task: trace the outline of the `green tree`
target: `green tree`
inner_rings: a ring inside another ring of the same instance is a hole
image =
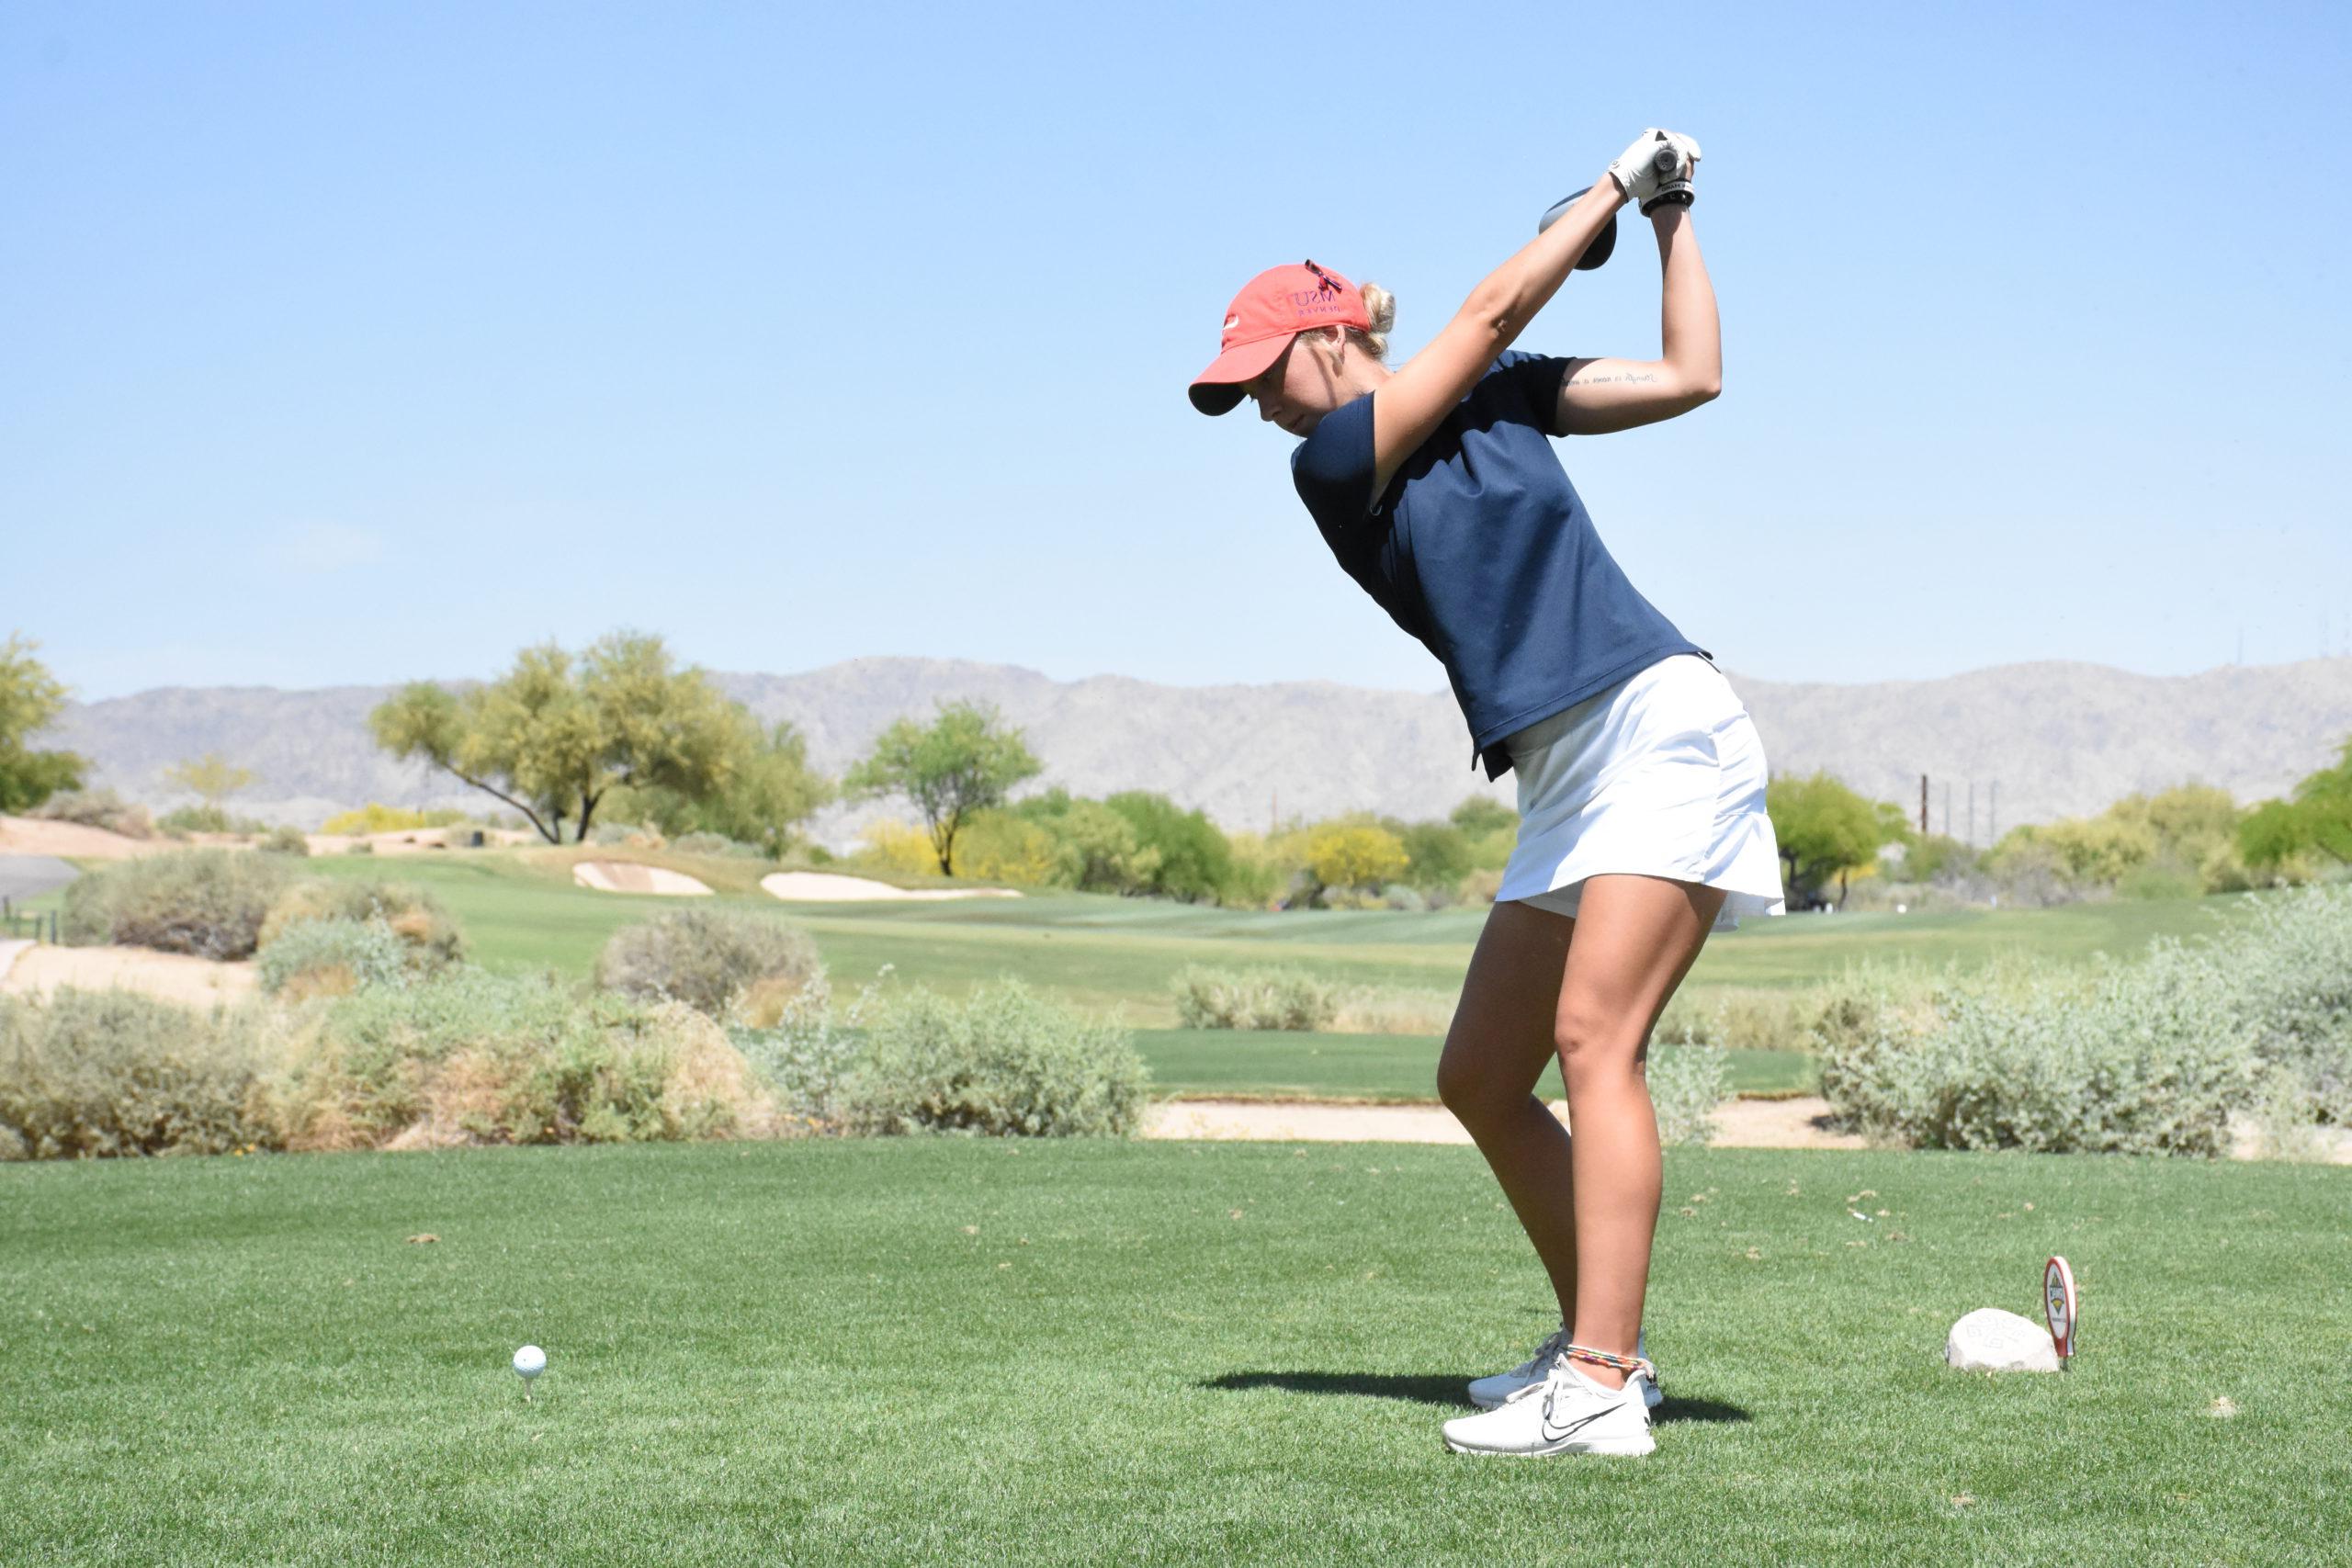
[[[198,795],[207,812],[220,813],[224,800],[230,795],[250,787],[256,780],[253,771],[231,764],[217,752],[208,752],[201,758],[181,761],[163,771],[165,780]]]
[[[1474,795],[1464,799],[1451,813],[1449,820],[1469,839],[1476,840],[1500,830],[1515,831],[1518,824],[1518,814],[1509,807],[1487,795]]]
[[[1231,848],[1224,833],[1199,810],[1187,811],[1161,795],[1133,790],[1108,796],[1104,804],[1130,823],[1142,845],[1159,852],[1159,863],[1152,874],[1151,891],[1193,902],[1214,901],[1223,897],[1236,871]]]
[[[697,801],[723,792],[751,765],[755,729],[697,667],[678,670],[659,636],[616,631],[575,659],[551,641],[523,649],[510,671],[459,696],[430,682],[412,682],[370,713],[369,726],[379,746],[402,759],[421,759],[512,806],[549,842],[562,843],[566,819],[575,823],[574,841],[585,840],[599,806],[613,789],[668,790]]]
[[[910,799],[922,814],[942,874],[953,875],[956,836],[975,812],[1001,805],[1011,789],[1043,772],[1043,764],[1027,750],[1020,730],[1007,727],[994,707],[969,703],[943,703],[928,728],[901,717],[882,733],[870,754],[843,775],[843,790],[854,800],[895,794]]]
[[[1012,807],[1013,815],[1046,829],[1059,843],[1069,876],[1064,885],[1088,891],[1131,895],[1149,888],[1160,863],[1160,852],[1143,843],[1132,823],[1100,801],[1071,795],[1058,785]]]
[[[1944,871],[1963,872],[1974,866],[1977,856],[1956,838],[1942,834],[1914,834],[1906,842],[1902,865],[1902,879],[1909,882],[1929,883]]]
[[[2296,784],[2291,800],[2265,801],[2245,816],[2237,829],[2239,845],[2247,865],[2273,871],[2313,851],[2324,853],[2339,862],[2352,862],[2352,739],[2346,740],[2338,762],[2307,776]]]
[[[789,845],[794,829],[836,795],[835,784],[808,765],[806,739],[790,722],[780,722],[758,736],[735,782],[698,807],[695,824],[702,829],[758,845],[772,858],[781,857]]]
[[[52,794],[81,789],[89,762],[80,755],[63,750],[29,750],[25,740],[49,725],[64,707],[69,691],[32,655],[40,644],[13,632],[6,645],[0,647],[0,812],[19,813],[48,799]]]
[[[734,720],[743,728],[741,763],[729,782],[700,799],[673,789],[614,787],[602,807],[606,818],[650,825],[671,839],[696,831],[717,834],[757,847],[772,859],[781,858],[790,847],[796,828],[836,796],[834,783],[808,765],[805,738],[787,721],[768,728],[741,704],[732,704]]]
[[[1831,877],[1838,879],[1840,904],[1845,897],[1848,874],[1870,863],[1900,826],[1900,807],[1894,807],[1892,819],[1881,807],[1886,803],[1871,803],[1826,773],[1819,771],[1805,778],[1779,777],[1768,782],[1767,805],[1784,866],[1784,880],[1792,899],[1802,908],[1816,908],[1827,903],[1824,891]]]
[[[1475,865],[1470,835],[1450,821],[1403,822],[1393,818],[1382,818],[1380,825],[1397,839],[1408,862],[1400,877],[1406,884],[1425,891],[1452,890]]]

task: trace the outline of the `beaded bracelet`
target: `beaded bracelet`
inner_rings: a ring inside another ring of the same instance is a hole
[[[1561,1353],[1566,1358],[1583,1360],[1617,1370],[1631,1375],[1638,1372],[1655,1378],[1655,1369],[1645,1359],[1636,1356],[1627,1356],[1591,1348],[1571,1344],[1563,1347]]]

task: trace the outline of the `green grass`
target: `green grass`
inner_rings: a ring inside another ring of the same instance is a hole
[[[1545,1328],[1546,1291],[1474,1150],[1384,1145],[1049,1145],[929,1140],[106,1163],[0,1168],[0,1557],[6,1563],[983,1562],[2340,1562],[2352,1521],[2341,1358],[2352,1324],[2352,1170],[2184,1161],[1720,1150],[1670,1150],[1646,1326],[1668,1398],[1649,1459],[1507,1461],[1445,1454],[1437,1436],[1465,1379],[1515,1360]],[[2067,1252],[2084,1284],[2084,1348],[2068,1375],[1964,1376],[1939,1362],[1950,1321],[1981,1304],[2034,1313],[2041,1259]],[[551,1367],[528,1404],[505,1360],[526,1340],[547,1347]]]
[[[1091,1010],[1124,1008],[1130,1024],[1159,1028],[1176,1023],[1168,982],[1187,963],[1231,966],[1283,963],[1345,983],[1449,992],[1457,989],[1486,911],[1243,911],[1065,892],[956,903],[787,904],[753,893],[720,896],[720,901],[786,915],[813,935],[838,981],[854,985],[888,964],[900,982],[956,990],[1012,972]],[[1683,995],[1702,1003],[1712,992],[1792,987],[1833,977],[1849,964],[1865,960],[1977,966],[2004,953],[2023,952],[2063,963],[2087,963],[2095,953],[2135,954],[2154,934],[2191,934],[2211,929],[2223,898],[2191,901],[2114,901],[2041,910],[1983,910],[1944,914],[1801,916],[1746,921],[1740,931],[1713,937],[1685,983]],[[564,869],[507,853],[448,857],[319,857],[308,868],[322,874],[412,879],[432,887],[463,920],[477,956],[496,968],[545,967],[584,976],[604,940],[619,926],[677,907],[674,899],[589,892],[571,886]]]
[[[1435,1100],[1434,1077],[1442,1040],[1411,1035],[1169,1029],[1135,1031],[1135,1043],[1153,1070],[1155,1093],[1188,1096],[1234,1095],[1268,1099],[1317,1099],[1424,1103]],[[1797,1052],[1746,1050],[1728,1052],[1735,1093],[1810,1093],[1817,1084],[1814,1058]],[[1549,1100],[1564,1096],[1556,1064],[1547,1069],[1536,1091]],[[1678,1048],[1654,1044],[1653,1057],[1661,1061]]]
[[[320,856],[302,868],[318,875],[414,880],[438,894],[465,926],[473,957],[493,968],[589,976],[601,944],[621,926],[678,908],[677,899],[596,893],[571,884],[570,863],[582,858],[632,856],[687,869],[725,888],[716,902],[775,914],[805,928],[817,942],[843,996],[889,965],[892,984],[958,992],[1012,973],[1085,1010],[1117,1015],[1133,1027],[1164,1089],[1184,1093],[1410,1101],[1431,1100],[1436,1042],[1411,1035],[1261,1035],[1178,1031],[1169,980],[1185,964],[1296,966],[1341,983],[1449,995],[1458,989],[1484,910],[1252,912],[1067,893],[955,903],[782,904],[754,890],[763,866],[748,860],[572,850],[390,857]],[[1705,1010],[1717,998],[1816,984],[1855,963],[1980,965],[2005,953],[2026,952],[2064,964],[2140,952],[2154,934],[2188,935],[2211,929],[2228,898],[2196,901],[2114,901],[2048,909],[1783,917],[1713,937],[1683,987],[1678,1005]],[[1734,1055],[1736,1091],[1786,1092],[1813,1087],[1812,1063],[1791,1051],[1751,1051]],[[41,908],[62,897],[52,893],[28,904]]]

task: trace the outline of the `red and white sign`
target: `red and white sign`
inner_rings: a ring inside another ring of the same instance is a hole
[[[2045,1308],[2051,1333],[2058,1355],[2064,1362],[2073,1355],[2078,1307],[2076,1286],[2069,1265],[2064,1257],[2054,1256],[2048,1260],[2045,1270]]]

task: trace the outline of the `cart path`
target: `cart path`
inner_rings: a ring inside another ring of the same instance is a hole
[[[1384,1142],[1470,1144],[1472,1138],[1450,1112],[1436,1105],[1384,1105],[1196,1099],[1163,1101],[1151,1108],[1144,1132],[1145,1137],[1168,1139]],[[1776,1100],[1732,1100],[1714,1112],[1715,1145],[1743,1147],[1861,1149],[1868,1145],[1860,1135],[1833,1132],[1823,1124],[1830,1111],[1826,1101],[1815,1096]],[[1565,1126],[1568,1121],[1565,1102],[1554,1101],[1549,1107]]]
[[[1441,1106],[1192,1099],[1159,1102],[1148,1111],[1142,1136],[1155,1139],[1329,1142],[1378,1142],[1464,1145],[1472,1142],[1466,1131]],[[1713,1147],[1860,1150],[1870,1146],[1860,1134],[1833,1131],[1828,1124],[1831,1107],[1824,1098],[1811,1096],[1781,1099],[1734,1099],[1713,1112]],[[2352,1128],[2312,1129],[2326,1163],[2352,1166]],[[2241,1118],[2233,1120],[2233,1158],[2261,1157],[2254,1125]],[[1564,1125],[1569,1123],[1565,1102],[1553,1101],[1549,1108]]]

